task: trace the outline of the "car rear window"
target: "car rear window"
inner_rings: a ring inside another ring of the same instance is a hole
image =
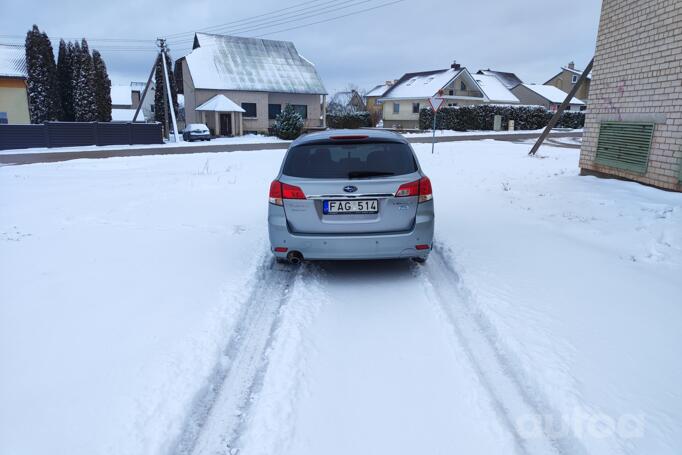
[[[417,165],[411,149],[407,144],[391,142],[374,142],[370,143],[340,144],[330,143],[301,145],[291,148],[288,153],[283,168],[283,175],[295,177],[329,179],[353,179],[381,177],[410,174],[417,171]]]

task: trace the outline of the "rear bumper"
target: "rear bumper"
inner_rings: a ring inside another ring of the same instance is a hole
[[[426,258],[430,252],[433,239],[434,225],[433,200],[419,206],[416,219],[413,229],[407,232],[358,235],[335,235],[317,234],[310,235],[291,233],[288,228],[283,207],[270,204],[268,220],[271,250],[275,256],[285,258],[290,251],[299,251],[305,259],[316,260],[354,260],[411,258],[415,257]],[[415,245],[429,245],[429,249],[417,250]],[[282,247],[287,248],[287,252],[276,252],[275,247]]]
[[[211,137],[210,133],[202,134],[196,134],[188,133],[190,134],[186,134],[186,138],[190,140],[210,140]]]

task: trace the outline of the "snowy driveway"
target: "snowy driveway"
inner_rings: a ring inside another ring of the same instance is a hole
[[[111,159],[0,168],[0,453],[102,454],[237,453],[243,454],[440,453],[674,454],[682,450],[682,364],[682,309],[678,303],[682,290],[682,196],[628,183],[577,176],[577,150],[544,146],[538,158],[526,158],[528,145],[480,141],[438,144],[432,157],[429,145],[415,145],[423,167],[433,181],[437,215],[437,249],[424,267],[407,262],[321,263],[294,269],[272,263],[266,244],[266,193],[283,153],[279,151]]]

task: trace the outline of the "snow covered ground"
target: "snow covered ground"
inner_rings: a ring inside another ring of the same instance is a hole
[[[437,211],[436,248],[425,266],[402,262],[308,264],[296,270],[272,263],[266,244],[266,193],[282,157],[282,151],[243,152],[84,160],[0,168],[0,453],[103,454],[235,453],[246,454],[448,453],[675,454],[682,452],[682,306],[682,196],[626,182],[577,176],[578,150],[544,146],[535,159],[526,156],[529,145],[491,141],[439,143],[433,156],[428,143],[414,146],[433,184]]]

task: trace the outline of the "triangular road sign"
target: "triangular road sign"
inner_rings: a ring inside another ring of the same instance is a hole
[[[429,103],[431,107],[434,112],[438,111],[443,105],[445,101],[445,98],[435,97],[436,96],[429,98]]]

